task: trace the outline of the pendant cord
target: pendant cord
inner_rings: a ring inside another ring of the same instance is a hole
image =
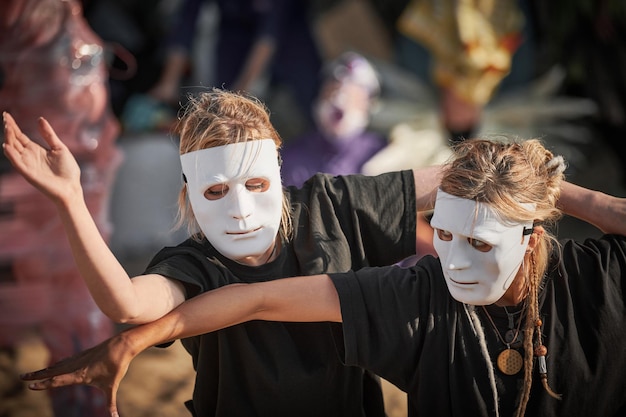
[[[482,308],[495,331],[498,338],[507,348],[510,348],[510,343],[507,343],[504,338],[503,338],[494,321],[484,305],[483,304]],[[522,318],[523,314],[518,321],[517,327],[514,334],[513,341],[517,340],[521,326]],[[525,303],[523,308],[518,313],[523,313],[525,309],[527,304]],[[507,312],[507,316],[509,316],[508,312],[505,307],[505,312]],[[511,315],[517,314],[516,312]]]

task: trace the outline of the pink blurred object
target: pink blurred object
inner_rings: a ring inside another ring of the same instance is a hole
[[[116,172],[121,160],[121,154],[115,144],[120,128],[109,107],[108,78],[103,41],[90,29],[83,17],[81,3],[73,0],[4,0],[0,4],[0,110],[10,112],[26,135],[42,144],[36,124],[39,116],[45,117],[68,146],[81,166],[83,187],[88,206],[103,236],[110,237],[109,200]],[[92,299],[76,267],[63,229],[53,204],[13,170],[4,171],[0,177],[0,264],[3,272],[0,276],[0,346],[14,347],[25,330],[37,329],[50,351],[50,360],[54,362],[93,345],[113,335],[113,325],[100,311]],[[82,387],[50,391],[56,416],[104,416],[108,414],[102,397]]]

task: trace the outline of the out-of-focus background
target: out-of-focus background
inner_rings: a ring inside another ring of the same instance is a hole
[[[163,0],[85,0],[80,11],[86,25],[60,25],[63,36],[52,33],[53,23],[62,21],[52,0],[34,14],[28,14],[29,0],[14,0],[24,17],[11,20],[34,30],[29,36],[6,35],[12,26],[0,26],[0,106],[26,120],[44,114],[57,104],[37,101],[33,107],[30,92],[40,84],[55,84],[60,91],[90,90],[85,103],[69,96],[59,105],[57,128],[64,123],[61,111],[76,115],[104,97],[107,109],[98,108],[102,116],[76,128],[110,138],[105,153],[96,154],[105,142],[86,135],[72,148],[84,157],[83,173],[92,181],[93,205],[110,245],[130,274],[140,274],[153,254],[163,246],[177,244],[185,235],[172,229],[181,179],[176,139],[170,132],[184,94],[215,85],[246,88],[265,101],[287,148],[317,126],[318,95],[327,66],[347,51],[359,53],[375,70],[378,82],[369,107],[367,130],[383,138],[384,146],[350,169],[366,174],[431,165],[446,161],[451,140],[478,134],[508,134],[524,138],[538,137],[568,161],[567,177],[570,181],[619,196],[625,196],[626,143],[625,8],[620,0],[541,1],[525,0],[493,2],[492,9],[473,14],[474,24],[462,30],[460,23],[446,18],[455,7],[456,1],[396,0],[301,0],[302,9],[293,11],[293,22],[305,22],[314,43],[276,53],[276,61],[257,73],[238,73],[247,58],[235,54],[241,42],[250,42],[250,15],[236,10],[255,2]],[[96,317],[91,305],[69,313],[63,310],[71,285],[52,295],[49,291],[50,265],[58,265],[58,257],[34,270],[28,256],[42,257],[28,248],[51,245],[62,235],[45,235],[56,226],[43,222],[36,234],[26,234],[18,219],[23,202],[35,197],[26,184],[15,180],[4,157],[0,159],[0,326],[4,335],[0,352],[0,417],[54,417],[48,393],[28,391],[16,377],[17,373],[44,367],[50,358],[72,353],[54,346],[49,330],[69,333],[85,323],[67,314]],[[120,410],[123,416],[187,416],[183,402],[190,398],[195,378],[189,357],[178,342],[168,349],[148,349],[133,362],[119,392]],[[593,227],[566,216],[556,231],[561,238],[600,235]],[[90,30],[100,38],[79,51],[70,65],[58,52],[75,37]],[[389,417],[406,416],[405,395],[385,382]],[[95,79],[75,70],[104,67],[107,75],[96,79],[108,89],[108,96],[94,93]],[[185,25],[177,25],[175,16],[192,2],[201,4]],[[355,140],[336,157],[338,167],[365,145]],[[34,55],[39,66],[44,56],[52,61],[50,68],[40,73],[28,72]],[[289,29],[275,30],[274,36],[296,39]],[[48,56],[42,45],[58,45]],[[18,300],[35,298],[35,308]],[[28,273],[37,277],[36,284],[28,284]],[[165,76],[177,72],[174,83]],[[62,73],[61,68],[74,68],[74,72]],[[79,339],[88,348],[90,338]],[[105,333],[117,330],[103,326]]]

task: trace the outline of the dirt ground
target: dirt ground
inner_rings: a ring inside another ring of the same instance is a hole
[[[190,358],[180,343],[176,343],[167,349],[152,348],[139,355],[132,363],[119,391],[118,405],[122,417],[186,417],[190,415],[182,403],[191,398],[194,376]],[[17,373],[38,369],[46,365],[47,349],[35,335],[26,339],[20,346],[14,364],[6,354],[0,354],[0,417],[53,417],[47,393],[28,390],[24,384],[17,380]],[[406,395],[385,381],[384,388],[389,417],[406,417]]]

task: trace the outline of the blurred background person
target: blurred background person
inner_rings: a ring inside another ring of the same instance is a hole
[[[149,93],[156,100],[167,103],[178,102],[186,91],[181,91],[181,83],[190,72],[193,42],[197,38],[199,17],[203,6],[214,5],[213,12],[217,14],[214,49],[200,57],[212,63],[213,79],[200,80],[205,87],[213,86],[235,91],[248,91],[266,101],[276,89],[286,89],[293,99],[296,109],[292,109],[291,113],[298,113],[305,127],[311,126],[310,109],[318,90],[318,76],[322,61],[312,30],[309,1],[273,0],[181,0],[175,20],[172,25],[168,41],[166,64],[159,80]]]
[[[527,0],[506,0],[490,3],[477,1],[439,0],[409,0],[396,21],[398,36],[396,45],[399,62],[414,70],[418,76],[435,87],[438,98],[438,106],[441,124],[447,132],[451,142],[456,142],[473,136],[480,130],[484,108],[505,81],[512,85],[526,83],[534,76],[532,58],[532,22],[527,13]]]
[[[311,110],[316,126],[307,133],[292,139],[285,145],[282,151],[283,162],[282,169],[283,182],[287,185],[294,185],[301,187],[304,182],[316,173],[321,172],[339,175],[361,173],[362,165],[386,145],[386,138],[377,132],[368,130],[371,113],[376,103],[381,87],[375,68],[365,57],[355,52],[346,52],[327,64],[321,74],[322,84],[317,98]]]
[[[286,143],[281,152],[283,161],[281,171],[284,184],[301,187],[307,179],[319,172],[328,173],[335,175],[363,174],[363,167],[370,159],[387,146],[387,138],[376,131],[368,129],[371,115],[375,108],[382,88],[376,68],[367,58],[353,51],[347,51],[326,65],[321,72],[322,85],[312,111],[316,125],[314,129]],[[423,213],[418,213],[418,221],[416,241],[416,254],[403,261],[401,265],[409,265],[424,255],[435,253],[432,244],[432,229]]]
[[[25,133],[40,140],[36,124],[37,116],[43,116],[59,127],[59,135],[78,158],[83,174],[81,179],[87,204],[104,236],[111,235],[108,207],[110,194],[116,171],[121,158],[115,143],[120,128],[109,107],[108,74],[105,64],[103,44],[85,22],[80,2],[72,0],[11,0],[0,3],[0,111],[10,111],[21,124]],[[114,326],[100,311],[91,297],[74,263],[72,254],[54,205],[13,170],[3,154],[0,159],[0,346],[10,357],[28,332],[36,332],[49,351],[49,361],[54,362],[112,336]],[[54,390],[50,395],[54,415],[60,417],[107,416],[104,396],[94,388]]]
[[[144,94],[158,82],[166,60],[165,39],[170,29],[173,19],[172,15],[179,1],[161,0],[83,0],[84,15],[91,28],[105,43],[109,73],[109,85],[111,108],[116,117],[121,118],[130,98]]]

